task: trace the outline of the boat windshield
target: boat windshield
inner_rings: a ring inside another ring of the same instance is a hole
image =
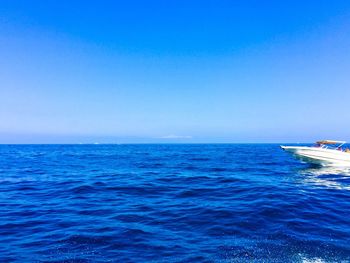
[[[323,140],[321,141],[317,141],[315,144],[316,147],[326,148],[333,149],[342,150],[342,146],[347,142],[343,141],[339,141],[327,140]]]

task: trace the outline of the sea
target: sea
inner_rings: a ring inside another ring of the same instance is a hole
[[[350,170],[312,166],[300,162],[279,148],[277,144],[107,144],[103,145],[0,145],[0,262],[303,262],[307,263],[340,262],[350,262]]]

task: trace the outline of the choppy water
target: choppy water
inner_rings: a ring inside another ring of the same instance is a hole
[[[350,262],[350,172],[325,168],[310,167],[295,160],[276,145],[261,145],[64,145],[0,146],[0,262],[62,262],[268,262]]]

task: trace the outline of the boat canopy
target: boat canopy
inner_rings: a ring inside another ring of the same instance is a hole
[[[345,144],[346,143],[345,141],[341,141],[327,140],[323,140],[315,142],[318,144],[329,145],[341,144]]]

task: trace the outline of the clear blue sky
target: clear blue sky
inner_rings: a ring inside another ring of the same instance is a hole
[[[0,7],[0,143],[66,143],[109,142],[302,142],[320,139],[350,139],[350,1],[130,1],[10,1],[2,0]]]

